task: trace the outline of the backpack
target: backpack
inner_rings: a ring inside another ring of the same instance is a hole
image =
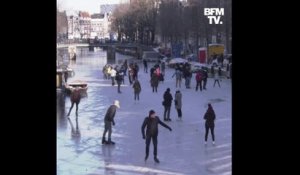
[[[202,80],[202,76],[201,73],[197,73],[196,78],[197,81],[201,81]]]

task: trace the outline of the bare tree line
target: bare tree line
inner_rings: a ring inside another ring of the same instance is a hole
[[[195,50],[200,47],[212,43],[212,37],[216,35],[217,43],[223,43],[227,47],[227,51],[231,52],[231,15],[231,0],[190,0],[185,3],[183,3],[177,0],[131,0],[131,2],[126,4],[120,4],[113,13],[112,25],[112,29],[117,32],[119,37],[118,40],[121,41],[123,37],[128,41],[144,44],[155,44],[157,36],[160,36],[162,43],[169,43],[183,42],[186,47],[190,45],[193,46],[191,51]],[[222,18],[223,24],[208,24],[208,18],[204,14],[204,8],[224,8],[225,14]]]

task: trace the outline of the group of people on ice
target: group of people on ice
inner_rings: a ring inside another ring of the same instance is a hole
[[[127,64],[126,60],[121,66],[105,65],[102,70],[105,79],[111,79],[113,87],[115,85],[115,81],[117,81],[118,89],[118,93],[121,93],[120,88],[121,83],[124,83],[124,76],[128,76],[130,85],[132,85],[134,96],[134,100],[140,100],[139,96],[142,89],[141,84],[138,79],[139,66],[135,63]],[[151,139],[154,147],[154,161],[159,163],[159,159],[157,157],[157,149],[158,123],[171,131],[173,130],[170,127],[159,119],[154,110],[150,110],[143,122],[141,127],[142,137],[145,141],[146,145],[145,162],[148,158]],[[174,100],[174,105],[178,115],[178,119],[182,121],[182,93],[177,89],[173,98],[170,88],[167,88],[163,95],[163,100],[162,105],[164,108],[163,121],[171,121],[170,114],[172,103]],[[120,108],[120,102],[116,99],[108,109],[104,117],[104,129],[102,137],[102,144],[115,144],[111,137],[112,133],[112,128],[115,124],[115,117],[117,109]],[[185,85],[189,90],[191,87],[192,70],[189,64],[178,64],[175,68],[175,73],[171,76],[176,78],[176,88],[181,88],[182,79],[185,79]],[[157,92],[157,90],[159,83],[164,81],[165,71],[165,63],[160,63],[154,65],[150,70],[150,84],[152,88],[152,93]],[[205,121],[205,134],[204,139],[206,145],[209,131],[211,132],[213,143],[215,145],[214,126],[214,121],[216,117],[215,113],[211,104],[208,104],[208,108],[203,117]],[[207,70],[203,69],[196,71],[195,82],[196,80],[196,91],[198,91],[198,86],[201,91],[206,89],[208,74]],[[69,117],[74,104],[76,104],[76,117],[78,114],[78,105],[80,101],[80,94],[77,89],[73,89],[71,96],[72,105],[68,113]],[[220,67],[216,73],[212,67],[211,72],[215,78],[214,87],[216,82],[218,83],[220,88],[219,78],[221,73]],[[144,73],[148,73],[148,65],[147,61],[143,61],[144,67]],[[144,133],[146,128],[146,134]],[[107,133],[108,135],[106,140]]]

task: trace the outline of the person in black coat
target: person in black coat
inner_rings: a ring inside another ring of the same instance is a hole
[[[146,152],[145,161],[147,160],[149,153],[149,148],[151,140],[151,138],[153,143],[154,149],[154,158],[155,162],[159,163],[159,159],[157,157],[157,144],[158,128],[158,124],[159,124],[168,129],[171,131],[173,130],[167,125],[160,120],[158,116],[155,115],[155,111],[154,110],[150,110],[149,112],[149,116],[145,118],[141,128],[143,139],[146,139]],[[146,130],[146,137],[145,134],[145,127],[147,127]]]
[[[208,108],[204,116],[204,120],[206,120],[205,123],[205,146],[207,143],[207,141],[209,129],[210,129],[212,137],[213,143],[214,144],[215,144],[215,140],[214,129],[215,125],[214,123],[215,117],[216,119],[215,113],[213,109],[211,104],[209,102],[208,107]]]
[[[118,88],[118,93],[121,93],[120,88],[121,84],[123,80],[122,72],[118,71],[116,74],[116,77],[115,78],[117,82]]]
[[[207,70],[204,69],[202,72],[203,78],[203,89],[206,90],[206,87],[208,75]]]
[[[150,70],[150,77],[151,79],[153,75],[156,68],[154,67],[153,66]]]
[[[148,67],[147,60],[145,58],[143,61],[144,68],[144,72],[147,73],[148,71]]]
[[[111,140],[112,129],[112,125],[115,125],[114,117],[115,117],[117,107],[118,108],[120,108],[119,101],[117,100],[115,100],[114,104],[109,107],[107,111],[104,119],[105,127],[103,134],[102,140],[102,144],[114,144],[116,143]],[[105,137],[107,132],[108,130],[108,141],[106,141]]]
[[[164,98],[163,104],[164,108],[164,121],[171,121],[170,116],[170,111],[173,98],[170,92],[170,88],[167,88],[167,89],[164,94],[163,98]]]

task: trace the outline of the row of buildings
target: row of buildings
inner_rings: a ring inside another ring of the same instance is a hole
[[[80,11],[76,14],[67,16],[65,12],[58,12],[58,17],[57,21],[59,22],[57,31],[59,40],[71,40],[86,39],[91,38],[93,39],[97,37],[99,39],[113,39],[115,35],[110,29],[112,13],[116,6],[115,4],[109,4],[105,5],[100,5],[100,13],[92,14],[87,13],[89,12]]]

